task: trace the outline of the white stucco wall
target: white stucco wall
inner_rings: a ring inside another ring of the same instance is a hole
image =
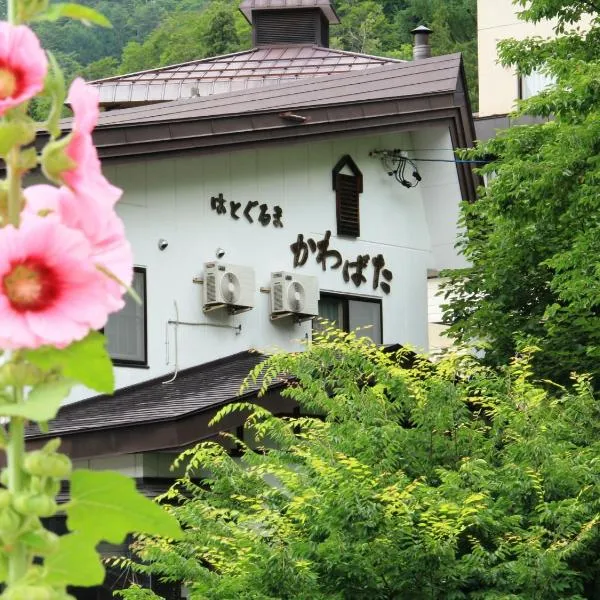
[[[355,260],[358,254],[381,255],[394,275],[389,296],[372,288],[373,266],[364,271],[368,281],[359,288],[343,280],[342,269],[323,271],[313,253],[298,272],[318,276],[321,290],[382,299],[384,343],[404,343],[427,349],[427,268],[439,268],[457,263],[452,247],[460,195],[454,163],[418,163],[424,181],[418,187],[407,190],[387,175],[379,160],[369,157],[370,150],[385,148],[419,149],[418,156],[440,157],[427,149],[445,149],[451,157],[448,129],[430,128],[418,133],[355,138],[208,155],[194,155],[105,164],[106,175],[125,191],[117,209],[125,223],[137,265],[147,267],[148,369],[116,367],[117,388],[157,377],[169,378],[174,368],[174,328],[166,322],[175,318],[174,301],[178,304],[180,321],[242,325],[241,333],[219,328],[179,326],[178,340],[179,370],[252,348],[300,349],[297,340],[310,335],[311,323],[295,324],[288,319],[272,323],[269,317],[269,295],[258,290],[269,285],[271,271],[293,270],[293,255],[290,248],[299,233],[318,242],[329,228],[332,232],[330,247],[339,251],[344,259]],[[255,309],[232,317],[223,311],[202,314],[202,287],[191,280],[202,275],[204,262],[214,260],[216,247],[227,250],[223,262],[254,266],[256,278]],[[361,238],[337,238],[335,195],[330,172],[343,154],[350,154],[364,175],[364,192],[360,198]],[[254,209],[252,225],[241,214],[249,199],[283,208],[283,229],[260,225],[257,220],[259,209]],[[227,201],[241,202],[238,222],[211,209],[210,198],[221,193]],[[161,252],[156,244],[161,237],[169,241],[168,249]],[[72,401],[90,394],[78,389]],[[168,330],[169,362],[165,355]]]
[[[427,227],[430,237],[431,251],[428,268],[436,270],[447,268],[461,268],[467,265],[464,258],[458,255],[455,246],[459,230],[457,226],[460,210],[459,201],[461,197],[456,168],[449,130],[440,128],[428,128],[413,137],[413,151],[410,155],[416,158],[415,162],[423,179],[419,186],[425,212]]]

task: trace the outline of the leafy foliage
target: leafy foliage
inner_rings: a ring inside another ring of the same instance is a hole
[[[500,44],[500,55],[505,64],[514,65],[522,73],[541,71],[557,79],[555,86],[520,104],[518,116],[552,117],[550,122],[518,127],[505,131],[473,153],[476,158],[493,156],[495,160],[481,171],[491,177],[488,187],[482,190],[478,202],[463,207],[464,234],[460,246],[473,267],[452,273],[446,292],[451,301],[445,317],[453,324],[449,332],[460,340],[473,340],[486,348],[485,359],[492,364],[505,364],[523,339],[532,339],[540,348],[534,362],[538,375],[566,382],[571,371],[589,372],[598,378],[600,351],[600,274],[596,259],[600,246],[600,226],[597,219],[600,175],[600,24],[598,11],[594,13],[590,29],[584,34],[570,31],[572,23],[594,6],[588,2],[534,0],[522,16],[534,20],[553,15],[558,17],[556,30],[560,35],[554,40],[531,39],[520,42],[509,40]]]
[[[235,439],[240,456],[232,457],[217,443],[202,443],[180,455],[187,472],[165,496],[185,531],[182,541],[172,542],[157,538],[139,538],[134,546],[142,563],[121,560],[137,571],[174,582],[184,582],[193,600],[358,599],[452,599],[535,598],[539,600],[595,598],[600,590],[600,528],[599,406],[585,378],[578,378],[572,387],[552,396],[532,381],[528,355],[515,361],[501,374],[480,366],[469,356],[451,356],[434,365],[418,357],[412,370],[401,367],[410,359],[401,353],[387,354],[363,338],[329,330],[303,353],[274,355],[253,371],[251,379],[265,378],[265,386],[285,373],[292,377],[282,395],[295,400],[305,416],[280,418],[253,404],[230,405],[221,411],[219,420],[234,411],[248,414],[243,440]],[[135,587],[121,593],[128,600],[158,597]]]

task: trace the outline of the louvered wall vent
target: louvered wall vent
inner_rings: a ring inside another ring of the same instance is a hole
[[[354,237],[360,237],[360,220],[359,197],[363,190],[363,177],[361,172],[352,158],[348,155],[344,155],[337,163],[332,172],[332,179],[333,189],[336,193],[337,234]],[[350,175],[340,172],[344,169],[350,170]]]
[[[290,44],[313,44],[328,47],[328,23],[323,19],[319,10],[308,10],[275,10],[257,11],[253,13],[254,40],[255,46],[272,46]]]

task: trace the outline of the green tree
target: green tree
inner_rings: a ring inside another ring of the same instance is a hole
[[[205,47],[205,51],[208,56],[216,56],[229,53],[240,49],[240,40],[237,29],[233,11],[223,2],[215,2],[211,7],[209,15],[209,23],[203,35],[203,42]]]
[[[338,10],[342,23],[332,31],[332,46],[350,51],[368,54],[382,54],[384,50],[382,39],[389,34],[388,30],[391,26],[386,17],[380,4],[374,0],[363,1],[357,0],[347,0],[340,4]]]
[[[249,46],[249,28],[233,4],[222,2],[215,2],[199,10],[180,9],[168,16],[150,35],[143,43],[132,41],[124,48],[120,70],[123,73],[183,62],[229,52],[237,51]]]
[[[117,75],[119,63],[114,57],[105,57],[87,65],[87,66],[81,69],[81,74],[86,80],[91,81],[115,75]]]
[[[375,54],[408,60],[412,59],[412,41],[411,30],[422,24],[428,25],[434,32],[431,39],[433,55],[438,55],[459,52],[463,53],[470,95],[475,110],[477,105],[477,33],[476,0],[334,0],[334,5],[341,19],[341,25],[332,28],[332,45],[341,49]]]
[[[278,418],[253,404],[230,405],[221,411],[220,419],[235,411],[248,414],[243,441],[225,436],[228,447],[238,446],[235,458],[217,443],[202,443],[179,457],[187,472],[166,495],[186,534],[181,542],[143,538],[134,546],[142,562],[116,561],[167,581],[184,582],[192,600],[430,600],[522,598],[542,600],[597,598],[600,584],[598,509],[600,505],[600,409],[584,378],[556,399],[532,382],[527,358],[515,361],[502,375],[481,366],[469,357],[450,357],[435,365],[417,357],[411,370],[403,367],[411,359],[403,353],[387,354],[355,335],[329,331],[305,352],[272,356],[250,376],[266,386],[285,372],[294,378],[282,394],[298,403],[302,412],[323,417]],[[127,600],[157,599],[154,593],[136,587],[122,593]]]
[[[509,40],[500,45],[502,63],[515,66],[523,75],[538,69],[556,79],[556,85],[533,98],[521,103],[517,114],[552,119],[546,123],[516,127],[503,132],[470,155],[475,159],[494,158],[482,171],[490,177],[489,185],[482,190],[478,202],[463,207],[464,234],[460,246],[473,267],[451,273],[446,292],[450,302],[445,316],[451,324],[450,333],[459,340],[473,341],[485,348],[485,360],[491,364],[506,364],[523,338],[532,338],[541,349],[534,362],[538,375],[565,382],[572,371],[593,373],[597,384],[600,371],[600,272],[597,265],[600,248],[600,223],[596,216],[600,207],[599,185],[600,179],[600,23],[598,11],[594,12],[590,29],[584,34],[569,31],[585,12],[594,8],[593,3],[562,0],[533,0],[521,16],[532,21],[556,16],[557,39],[545,40],[536,38],[519,42]]]

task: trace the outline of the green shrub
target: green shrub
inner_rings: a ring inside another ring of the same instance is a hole
[[[434,365],[418,357],[412,369],[402,368],[403,356],[379,350],[363,338],[330,330],[303,353],[271,356],[250,375],[252,380],[263,376],[265,386],[285,372],[294,378],[283,394],[296,400],[303,413],[324,417],[278,418],[252,403],[224,407],[220,416],[236,411],[252,411],[245,426],[259,442],[252,449],[238,440],[241,456],[233,458],[217,443],[203,443],[183,453],[179,460],[187,463],[187,475],[177,481],[167,496],[173,503],[171,509],[187,530],[182,542],[140,538],[134,547],[145,564],[131,566],[169,581],[184,581],[194,600],[240,600],[514,599],[600,598],[600,413],[586,377],[575,378],[571,389],[557,388],[553,394],[531,380],[529,352],[514,361],[502,374],[483,368],[468,356],[451,356]],[[195,478],[199,472],[209,473],[200,486]],[[124,591],[125,598],[139,598],[138,591]]]

